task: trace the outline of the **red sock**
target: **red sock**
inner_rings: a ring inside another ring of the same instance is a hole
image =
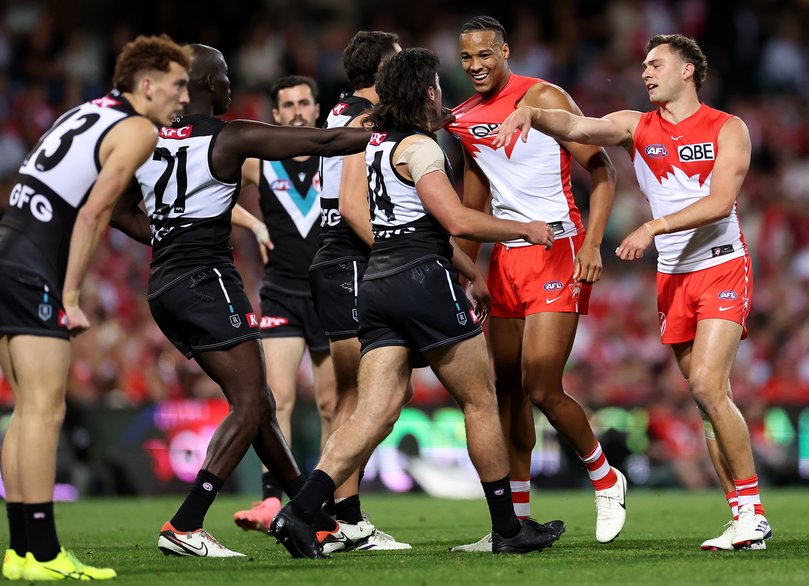
[[[511,480],[510,483],[512,494],[512,500],[514,511],[517,517],[522,520],[530,516],[530,479],[525,480]]]
[[[579,455],[587,470],[591,483],[595,490],[602,490],[610,488],[616,484],[617,480],[617,476],[609,464],[602,450],[600,442],[597,442],[596,446],[592,452],[585,456]]]
[[[734,483],[736,488],[736,492],[738,496],[738,506],[740,507],[751,504],[754,505],[755,513],[764,515],[764,509],[761,503],[758,482],[758,476],[755,475],[747,479],[734,479]]]
[[[735,490],[726,493],[726,499],[731,510],[732,516],[734,521],[738,519],[738,497]]]

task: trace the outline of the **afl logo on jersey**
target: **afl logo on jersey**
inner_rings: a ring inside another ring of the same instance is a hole
[[[554,281],[546,282],[543,287],[547,292],[562,290],[563,286],[561,282],[556,280]]]
[[[715,159],[713,143],[702,143],[700,144],[695,144],[678,146],[678,150],[679,160],[682,162],[692,162],[708,160],[713,160]]]
[[[718,298],[722,300],[735,300],[738,298],[738,294],[734,291],[730,290],[726,290],[718,293]]]
[[[492,133],[496,132],[500,125],[499,123],[485,123],[469,127],[469,131],[475,138],[484,138],[491,135]]]
[[[373,132],[370,139],[369,144],[373,146],[378,146],[382,144],[385,140],[387,136],[388,132]]]
[[[273,191],[288,191],[291,187],[291,181],[284,179],[278,179],[273,181],[270,186]]]
[[[661,158],[667,156],[668,154],[667,148],[662,144],[652,144],[647,146],[645,150],[646,155],[652,158]]]
[[[333,109],[332,112],[335,116],[339,116],[340,115],[345,111],[348,106],[348,104],[344,103],[340,102],[342,103],[338,103]]]

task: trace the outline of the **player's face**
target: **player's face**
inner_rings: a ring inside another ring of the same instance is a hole
[[[230,82],[228,75],[228,67],[224,58],[220,53],[219,58],[219,63],[215,74],[213,74],[211,80],[213,84],[213,111],[214,115],[219,115],[227,113],[231,99]]]
[[[173,118],[182,114],[183,108],[189,102],[188,85],[189,77],[187,71],[176,62],[170,62],[169,72],[159,72],[145,77],[144,93],[149,103],[149,111],[147,115],[152,121],[162,126],[170,126]]]
[[[493,31],[474,31],[460,34],[460,52],[463,69],[469,78],[476,92],[485,96],[495,93],[504,86],[508,79],[509,71],[507,61],[509,54],[509,46],[505,43],[498,43],[497,34]]]
[[[433,119],[438,119],[441,117],[442,107],[442,91],[438,74],[436,72],[435,81],[435,85],[432,89],[431,104],[431,115]]]
[[[684,87],[689,71],[693,74],[693,65],[683,62],[676,51],[672,50],[668,43],[655,47],[649,51],[643,64],[642,78],[651,102],[657,104],[665,104],[675,99]]]
[[[275,122],[283,126],[291,126],[314,127],[319,114],[319,104],[316,103],[309,84],[301,84],[279,90],[277,100],[277,108],[273,108],[272,112]]]

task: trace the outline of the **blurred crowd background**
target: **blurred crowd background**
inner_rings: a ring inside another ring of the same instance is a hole
[[[319,81],[323,116],[348,84],[342,70],[342,50],[356,30],[372,29],[398,32],[403,46],[427,46],[440,55],[445,106],[455,106],[473,93],[461,69],[457,46],[459,28],[471,15],[492,14],[507,27],[513,72],[543,78],[566,88],[585,114],[597,116],[620,109],[651,110],[640,76],[645,42],[653,34],[679,32],[697,38],[709,58],[709,75],[700,97],[708,104],[741,116],[753,137],[753,162],[739,198],[739,213],[753,260],[755,284],[749,339],[741,344],[732,379],[734,396],[748,419],[758,455],[778,464],[796,455],[765,421],[770,406],[799,407],[809,405],[809,139],[809,3],[805,0],[564,0],[492,2],[423,0],[244,0],[237,2],[155,0],[78,1],[4,0],[0,4],[0,213],[22,158],[63,110],[108,91],[115,57],[122,45],[140,33],[168,33],[178,41],[207,43],[222,50],[229,63],[234,99],[228,116],[270,120],[269,84],[281,74],[306,74]],[[700,421],[668,348],[660,344],[654,288],[654,254],[636,264],[619,263],[612,252],[625,235],[650,216],[625,152],[609,151],[619,172],[618,194],[602,250],[606,271],[593,293],[590,315],[581,320],[565,383],[569,392],[591,408],[642,406],[648,413],[649,458],[676,461],[674,473],[681,484],[705,487],[713,477],[706,463]],[[165,340],[150,316],[145,297],[150,251],[112,229],[96,257],[81,300],[95,327],[76,340],[67,394],[72,406],[132,407],[182,397],[217,398],[219,389]],[[252,233],[234,230],[235,255],[249,292],[257,302],[262,268]],[[444,404],[448,396],[428,373],[418,373],[416,404]],[[579,168],[574,191],[586,213],[588,181]],[[462,166],[457,146],[446,133],[441,140],[452,155],[458,175]],[[0,405],[11,406],[9,387],[0,379]],[[301,374],[301,395],[310,394],[305,368]],[[256,210],[254,192],[242,197],[249,209]]]

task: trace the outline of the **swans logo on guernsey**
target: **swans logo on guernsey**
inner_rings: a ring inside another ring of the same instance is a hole
[[[649,157],[654,158],[660,158],[664,157],[668,155],[668,151],[664,144],[651,144],[646,147],[645,152]]]
[[[190,138],[192,133],[193,125],[188,125],[180,128],[166,127],[161,127],[159,134],[161,138],[168,139],[173,139],[177,140]]]

